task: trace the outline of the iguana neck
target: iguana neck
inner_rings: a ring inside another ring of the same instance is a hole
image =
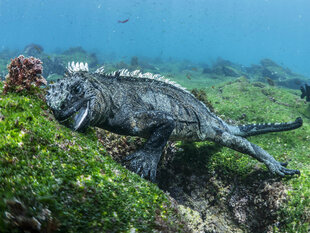
[[[92,115],[91,121],[91,125],[94,126],[99,126],[103,124],[110,115],[111,103],[110,98],[111,94],[111,90],[108,87],[97,80],[93,78],[88,79],[91,83],[93,87],[93,93],[95,93],[91,101],[91,117]]]

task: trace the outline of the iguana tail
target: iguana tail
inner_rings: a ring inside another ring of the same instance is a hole
[[[234,135],[239,136],[245,137],[250,136],[262,134],[272,132],[276,132],[292,130],[298,128],[302,126],[303,122],[301,117],[298,117],[294,122],[282,123],[276,123],[258,124],[254,124],[242,125],[236,126],[237,130],[232,130],[234,131]]]

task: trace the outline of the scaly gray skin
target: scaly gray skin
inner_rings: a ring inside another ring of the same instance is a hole
[[[229,125],[209,110],[206,106],[187,91],[170,83],[158,80],[150,74],[143,74],[136,72],[130,72],[122,70],[111,74],[100,74],[84,72],[75,72],[69,76],[51,85],[46,97],[47,103],[53,111],[56,118],[60,121],[77,131],[83,131],[89,126],[95,126],[118,134],[143,137],[148,139],[143,147],[126,158],[130,163],[130,169],[144,177],[155,181],[157,165],[167,140],[175,140],[198,141],[210,140],[237,151],[250,155],[266,165],[271,172],[280,176],[300,174],[299,170],[292,170],[285,168],[287,164],[276,161],[270,154],[258,146],[248,141],[244,137],[266,133],[284,131],[299,128],[302,124],[302,118],[297,118],[294,122],[277,124],[266,124],[238,126]]]

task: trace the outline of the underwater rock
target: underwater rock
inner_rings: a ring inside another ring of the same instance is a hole
[[[287,190],[281,182],[270,179],[271,180],[266,180],[261,183],[261,182],[254,181],[252,185],[246,185],[239,183],[233,188],[228,201],[228,204],[232,211],[233,216],[235,221],[242,225],[246,225],[250,232],[267,232],[272,231],[272,225],[279,221],[279,217],[277,214],[277,212],[281,207],[287,198]]]
[[[300,87],[301,93],[302,91],[301,98],[304,99],[302,98],[306,97],[306,101],[309,102],[310,102],[310,86],[306,84],[305,84],[304,88],[303,86]]]
[[[123,136],[95,127],[96,135],[98,139],[99,142],[103,145],[106,150],[112,157],[112,158],[118,162],[124,162],[125,157],[143,146],[145,139],[139,138],[140,137]],[[174,152],[180,151],[180,149],[176,147],[176,143],[170,142],[169,141],[167,145],[164,149],[163,154],[172,153],[176,153]]]
[[[139,62],[139,66],[143,69],[146,69],[154,71],[156,71],[159,69],[157,68],[153,65],[148,63],[148,62],[142,60]]]
[[[266,85],[260,82],[255,82],[251,84],[256,87],[262,88],[266,87]]]
[[[253,65],[250,67],[246,67],[246,71],[252,78],[253,79],[262,82],[266,82],[270,85],[277,85],[285,87],[292,89],[299,89],[300,85],[307,79],[303,76],[292,72],[290,69],[283,67],[279,65],[275,62],[270,59],[264,59],[260,61],[260,65]]]
[[[44,50],[42,46],[37,44],[36,44],[33,43],[28,45],[24,48],[23,53],[27,56],[38,56],[42,54]]]
[[[266,78],[267,83],[271,86],[275,86],[275,84],[273,80],[267,77]]]
[[[305,82],[305,80],[301,78],[292,78],[295,76],[293,76],[291,77],[286,80],[277,82],[278,84],[278,85],[292,89],[299,89],[300,85]]]
[[[244,75],[243,67],[241,65],[235,64],[230,61],[222,59],[223,58],[218,58],[211,68],[207,67],[204,67],[202,71],[203,74],[213,74],[218,76],[231,77],[239,77],[243,75]]]
[[[123,61],[121,61],[117,63],[114,65],[115,70],[116,69],[123,69],[121,68],[126,69],[130,69],[131,68],[130,65],[127,64]]]
[[[253,64],[249,67],[247,67],[245,68],[246,72],[247,73],[251,75],[259,75],[260,77],[262,70],[262,66],[255,64]]]
[[[88,63],[89,67],[94,67],[98,65],[99,63],[98,59],[95,53],[89,53],[80,46],[76,47],[74,47],[70,48],[62,53],[62,55],[66,55],[62,58],[65,60],[64,64],[66,64],[71,61],[74,60],[80,60],[84,61]]]
[[[203,67],[202,74],[208,74],[212,73],[212,69],[208,67],[205,67],[204,69]]]
[[[231,67],[227,66],[223,66],[222,69],[222,71],[225,77],[226,76],[235,77],[239,77],[241,75],[238,71]]]
[[[133,56],[131,59],[131,63],[130,61],[131,66],[137,67],[138,65],[139,67],[138,58],[137,56]]]
[[[44,65],[44,69],[43,74],[46,78],[47,77],[53,74],[55,74],[62,75],[66,70],[66,64],[64,60],[60,57],[55,57],[45,56],[41,59]]]
[[[99,63],[99,61],[96,54],[94,53],[90,53],[92,54],[87,55],[89,59],[89,63],[88,63],[90,67],[94,67],[98,65]]]
[[[16,225],[17,226],[24,231],[34,232],[38,233],[41,232],[41,223],[34,217],[28,217],[26,213],[27,213],[26,209],[23,203],[16,199],[12,199],[14,200],[8,200],[7,199],[6,204],[8,207],[9,211],[5,212],[5,215],[7,219],[12,225]]]
[[[265,58],[267,59],[262,59],[260,62],[260,63],[263,67],[267,67],[271,66],[276,67],[280,67],[278,64],[270,59],[269,59]]]
[[[146,69],[154,71],[158,70],[158,68],[157,68],[153,65],[149,63],[145,60],[140,59],[140,61],[137,56],[133,56],[131,59],[130,63],[131,67],[131,69],[136,70],[134,69],[139,69],[143,70]]]
[[[185,152],[180,152],[176,155],[170,154],[166,154],[164,160],[159,167],[158,184],[160,188],[166,191],[181,205],[181,210],[184,208],[193,210],[191,217],[187,214],[189,225],[195,232],[267,232],[272,231],[273,225],[279,222],[280,217],[277,212],[287,199],[287,189],[283,184],[275,179],[266,178],[263,171],[255,171],[247,177],[246,181],[236,177],[228,180],[219,172],[210,172],[206,168],[210,158],[221,147],[210,145],[205,148],[193,148],[197,154],[188,154],[188,145],[184,149]],[[182,157],[180,159],[180,153],[182,153]],[[204,158],[203,162],[199,159]]]
[[[181,64],[180,68],[179,69],[180,72],[185,71],[192,71],[197,72],[198,70],[197,66],[189,63],[187,64]]]
[[[212,73],[223,76],[228,77],[238,77],[242,75],[242,74],[243,73],[238,70],[232,67],[228,66],[215,66],[214,68],[213,66]]]
[[[267,79],[268,78],[277,81],[282,81],[287,79],[288,77],[286,70],[273,61],[269,59],[264,59],[260,61],[261,67],[261,74],[263,77]]]
[[[216,60],[215,64],[213,65],[216,66],[233,66],[236,65],[232,62],[228,60],[224,59],[220,57],[219,56]]]
[[[70,48],[62,53],[60,54],[51,54],[53,55],[42,54],[39,56],[44,65],[44,68],[43,75],[49,79],[48,77],[54,75],[61,75],[61,76],[65,73],[67,64],[69,62],[73,60],[81,60],[86,61],[89,65],[89,67],[93,68],[97,66],[99,63],[98,59],[95,53],[88,53],[81,47],[73,47],[75,48]]]
[[[276,71],[269,70],[271,69],[269,68],[265,68],[267,69],[263,69],[262,72],[262,76],[266,78],[266,79],[268,78],[274,80],[284,80],[288,77],[284,76],[283,76]]]
[[[8,211],[5,212],[6,219],[12,226],[17,227],[23,232],[39,233],[44,232],[56,232],[59,228],[60,225],[57,219],[52,217],[52,212],[46,208],[42,208],[40,213],[36,216],[33,216],[31,211],[28,211],[33,208],[27,207],[26,208],[25,204],[15,198],[13,199],[5,201]]]
[[[12,58],[13,57],[15,57],[19,55],[19,52],[17,50],[3,49],[0,53],[0,58],[1,60],[5,60],[5,62],[6,62]]]
[[[86,56],[87,52],[80,46],[76,47],[73,47],[66,50],[61,54],[66,55],[73,55],[78,53],[85,54]]]

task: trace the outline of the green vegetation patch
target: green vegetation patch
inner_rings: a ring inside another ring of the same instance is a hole
[[[179,220],[177,211],[171,205],[165,194],[155,185],[150,183],[125,169],[110,158],[98,142],[93,130],[91,129],[84,134],[74,132],[57,123],[44,102],[34,95],[23,94],[10,93],[6,95],[0,95],[0,226],[1,232],[17,232],[28,229],[41,229],[40,232],[125,232],[130,231],[145,232],[165,230],[182,231],[182,225]],[[4,87],[0,83],[0,93]]]

